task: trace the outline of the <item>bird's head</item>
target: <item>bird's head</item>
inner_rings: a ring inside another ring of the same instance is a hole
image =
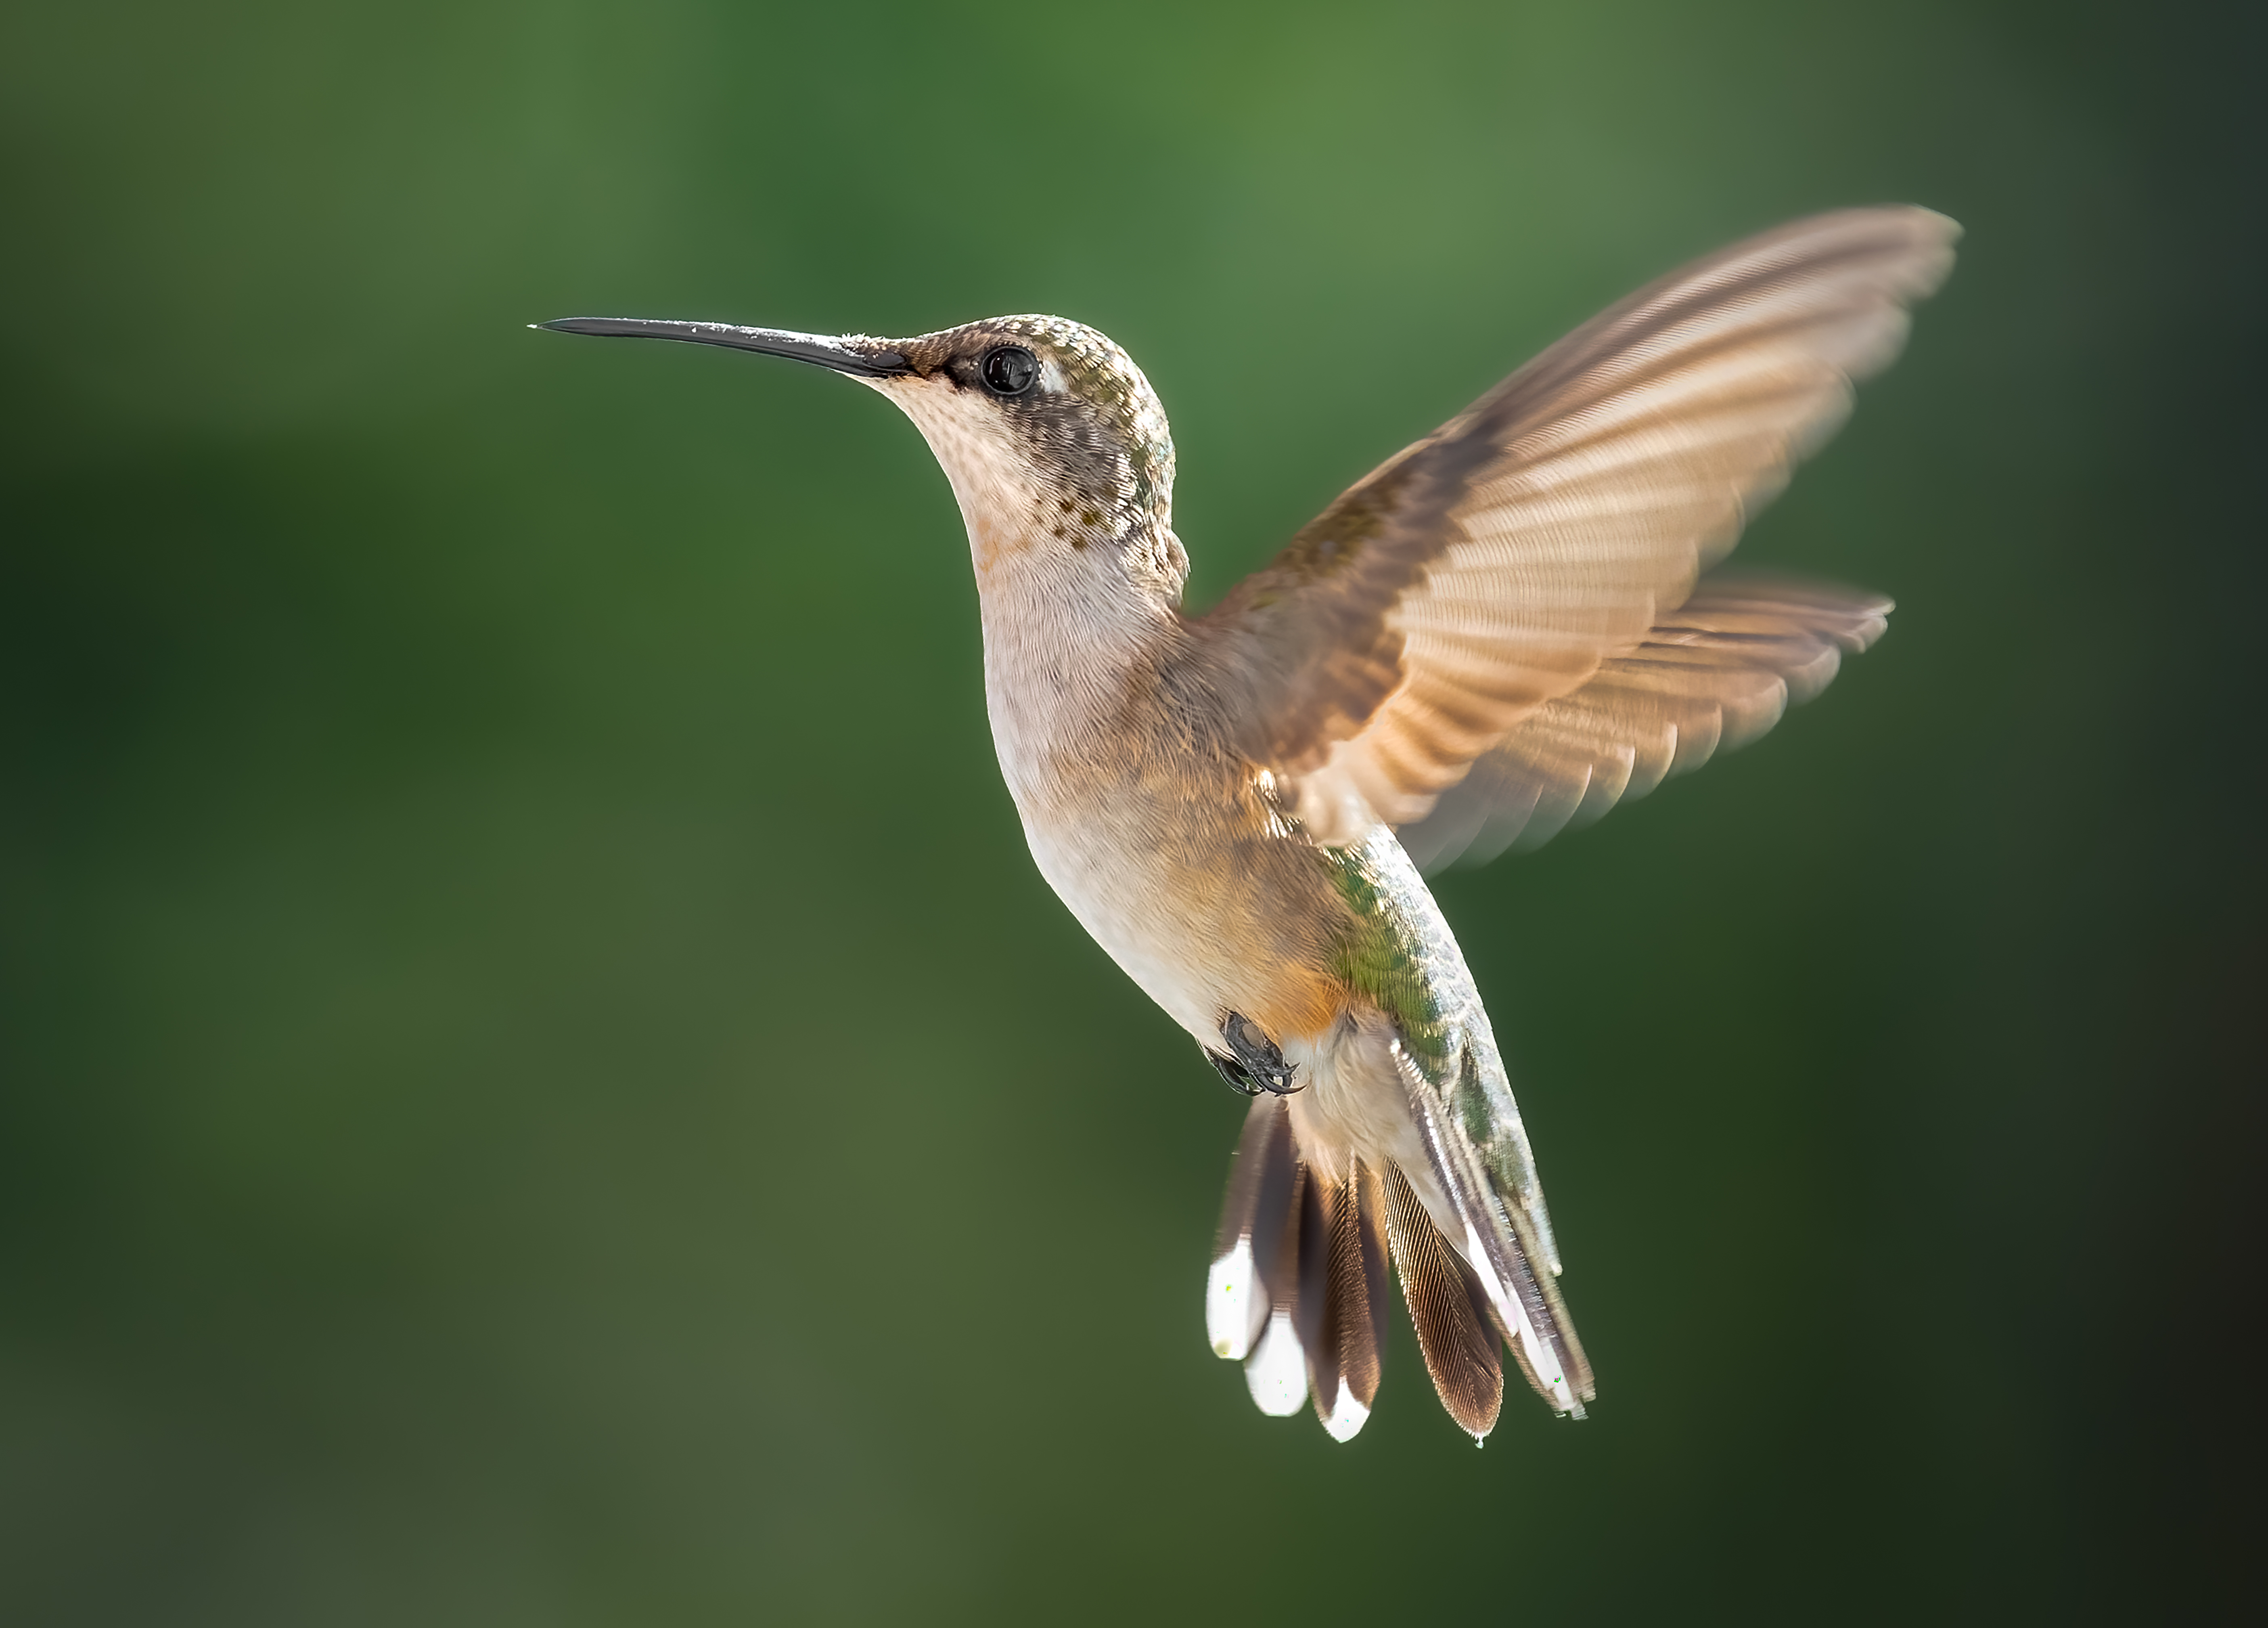
[[[829,336],[709,323],[622,319],[566,319],[541,325],[555,330],[610,336],[661,338],[737,348],[808,362],[855,378],[894,400],[918,426],[951,482],[967,524],[981,579],[995,574],[1129,583],[1146,600],[1177,603],[1188,562],[1170,527],[1174,453],[1166,416],[1145,377],[1122,349],[1094,328],[1052,316],[1022,315],[992,319],[907,339]]]

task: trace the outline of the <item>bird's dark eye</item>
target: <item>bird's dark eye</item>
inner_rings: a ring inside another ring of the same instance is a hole
[[[980,374],[989,388],[1002,395],[1016,396],[1029,389],[1038,376],[1039,365],[1032,351],[1020,346],[1002,345],[987,351],[980,363]]]

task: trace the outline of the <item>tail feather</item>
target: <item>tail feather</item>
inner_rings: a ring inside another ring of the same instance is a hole
[[[1208,1279],[1207,1331],[1217,1355],[1245,1362],[1247,1381],[1256,1404],[1270,1415],[1289,1415],[1311,1397],[1317,1415],[1336,1440],[1350,1440],[1366,1420],[1378,1389],[1388,1307],[1389,1259],[1384,1186],[1377,1171],[1355,1163],[1348,1180],[1337,1182],[1301,1158],[1284,1099],[1263,1095],[1249,1111],[1232,1169]]]
[[[1554,1278],[1557,1260],[1527,1144],[1491,1040],[1483,1033],[1485,1064],[1468,1036],[1454,1072],[1444,1075],[1456,1087],[1457,1113],[1447,1113],[1436,1083],[1398,1041],[1392,1050],[1435,1177],[1444,1190],[1462,1237],[1452,1241],[1489,1302],[1488,1321],[1514,1349],[1523,1376],[1555,1409],[1580,1418],[1595,1393],[1592,1374]],[[1492,1160],[1476,1143],[1469,1117],[1486,1120],[1498,1146]],[[1491,1104],[1489,1087],[1493,1081],[1502,1099]]]
[[[1366,1422],[1380,1381],[1388,1296],[1388,1252],[1384,1238],[1383,1190],[1376,1175],[1357,1160],[1344,1183],[1327,1184],[1328,1198],[1303,1209],[1301,1263],[1302,1331],[1308,1356],[1311,1400],[1318,1418],[1336,1440],[1349,1440]],[[1311,1174],[1311,1191],[1327,1186]],[[1308,1243],[1310,1227],[1319,1235],[1314,1247]]]
[[[1280,1095],[1256,1096],[1247,1118],[1232,1168],[1209,1275],[1206,1318],[1209,1340],[1218,1356],[1241,1361],[1250,1354],[1269,1322],[1280,1271],[1279,1256],[1295,1190],[1295,1157],[1287,1106]]]
[[[1399,1276],[1428,1374],[1447,1411],[1477,1442],[1495,1426],[1502,1405],[1506,1345],[1529,1384],[1549,1397],[1566,1389],[1558,1341],[1573,1345],[1550,1281],[1526,1270],[1533,1241],[1517,1236],[1492,1250],[1467,1219],[1462,1240],[1446,1236],[1400,1167],[1353,1161],[1344,1182],[1304,1160],[1284,1099],[1268,1094],[1255,1101],[1239,1143],[1208,1279],[1207,1330],[1217,1354],[1242,1362],[1253,1402],[1270,1416],[1291,1416],[1307,1402],[1335,1440],[1348,1440],[1366,1424],[1379,1389],[1391,1273]],[[1588,1391],[1578,1347],[1574,1365]]]
[[[1376,1170],[1357,1161],[1346,1201],[1340,1252],[1335,1258],[1334,1287],[1344,1306],[1341,1365],[1342,1379],[1366,1410],[1373,1403],[1381,1379],[1382,1351],[1389,1312],[1389,1255],[1385,1234],[1384,1190]]]
[[[1384,1175],[1387,1225],[1395,1267],[1400,1276],[1424,1360],[1443,1404],[1459,1427],[1479,1441],[1495,1426],[1504,1390],[1499,1330],[1489,1300],[1477,1278],[1445,1239],[1399,1169],[1389,1164]]]
[[[1292,1313],[1310,1377],[1310,1394],[1319,1410],[1329,1411],[1337,1393],[1336,1327],[1330,1317],[1331,1252],[1340,1187],[1302,1160],[1301,1193],[1298,1213],[1297,1277]]]
[[[1262,1412],[1282,1418],[1296,1413],[1308,1395],[1307,1368],[1304,1358],[1308,1344],[1300,1333],[1301,1278],[1300,1260],[1304,1213],[1314,1190],[1310,1170],[1292,1158],[1287,1121],[1285,1160],[1290,1166],[1288,1202],[1256,1212],[1253,1238],[1260,1279],[1270,1291],[1266,1324],[1245,1366],[1248,1389]],[[1263,1206],[1282,1185],[1271,1177],[1261,1189]],[[1268,1247],[1261,1247],[1270,1218],[1276,1219],[1275,1238]]]

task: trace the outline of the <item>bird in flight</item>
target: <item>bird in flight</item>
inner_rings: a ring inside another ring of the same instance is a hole
[[[540,326],[575,334],[681,340],[792,357],[850,376],[897,403],[924,436],[959,499],[980,593],[987,704],[999,760],[1038,867],[1082,925],[1250,1101],[1205,1287],[1207,1332],[1268,1414],[1312,1408],[1336,1440],[1360,1430],[1378,1389],[1392,1264],[1443,1406],[1477,1442],[1498,1418],[1505,1352],[1557,1412],[1580,1417],[1594,1384],[1558,1285],[1562,1261],[1506,1070],[1472,978],[1421,871],[1542,841],[1764,732],[1885,630],[1888,599],[1779,578],[1713,573],[1749,518],[1847,415],[1854,383],[1895,358],[1914,303],[1947,276],[1959,228],[1937,213],[1904,206],[1834,212],[1782,225],[1692,263],[1610,307],[1352,485],[1209,612],[1182,605],[1188,557],[1172,527],[1173,447],[1165,413],[1139,368],[1103,334],[1054,316],[1005,316],[907,339],[829,336],[702,322],[574,317]]]

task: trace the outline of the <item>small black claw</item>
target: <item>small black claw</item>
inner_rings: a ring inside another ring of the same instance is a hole
[[[1236,1058],[1207,1049],[1203,1053],[1231,1089],[1248,1098],[1258,1095],[1261,1087],[1254,1083],[1251,1076]]]
[[[1222,1022],[1221,1035],[1233,1055],[1233,1061],[1207,1052],[1229,1084],[1250,1096],[1263,1089],[1276,1095],[1288,1095],[1305,1087],[1292,1083],[1294,1066],[1285,1062],[1279,1049],[1257,1025],[1240,1013],[1231,1012]],[[1234,1067],[1237,1077],[1231,1077],[1230,1068]]]

